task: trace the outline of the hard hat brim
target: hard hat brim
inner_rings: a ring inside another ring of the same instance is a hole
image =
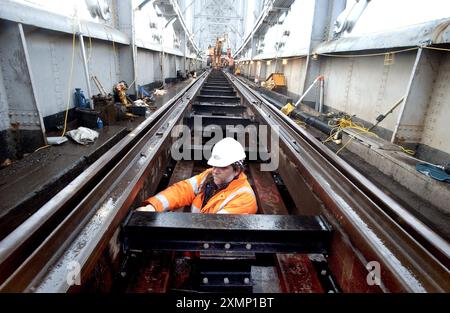
[[[230,165],[234,162],[230,163],[225,160],[215,160],[212,158],[210,158],[207,163],[209,166],[218,167],[225,167]]]

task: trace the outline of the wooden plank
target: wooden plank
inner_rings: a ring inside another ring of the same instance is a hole
[[[277,268],[282,290],[289,293],[322,293],[324,292],[313,266],[307,255],[297,254],[275,254]],[[249,166],[249,170],[257,199],[259,211],[264,214],[288,214],[288,210],[285,206],[281,196],[270,172],[266,172],[260,171],[259,164],[252,162]]]
[[[171,252],[159,252],[150,252],[141,257],[142,259],[142,263],[137,272],[133,277],[126,291],[128,293],[168,293],[169,281],[175,257],[175,253]]]
[[[194,166],[194,161],[178,161],[173,171],[171,178],[169,182],[169,186],[180,181],[187,179],[193,176],[192,175],[192,174]]]
[[[171,252],[152,252],[144,257],[144,264],[139,268],[139,272],[136,276],[127,292],[136,293],[164,293],[168,292],[169,284],[169,280],[172,274],[173,266],[175,259],[175,253]],[[169,180],[169,186],[180,181],[191,178],[194,166],[194,161],[178,161]],[[176,211],[182,212],[186,210],[186,212],[190,211],[190,207],[185,207]]]
[[[271,173],[266,171],[260,171],[260,164],[256,163],[250,163],[249,168],[250,174],[253,181],[255,192],[257,199],[259,211],[264,214],[283,214],[287,215],[288,211],[285,206],[281,196],[273,180]]]
[[[277,254],[276,257],[278,265],[277,269],[278,269],[283,291],[289,293],[324,293],[324,290],[320,282],[315,269],[307,254]]]

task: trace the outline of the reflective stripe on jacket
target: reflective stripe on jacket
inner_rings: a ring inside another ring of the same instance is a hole
[[[202,209],[202,201],[203,203],[204,194],[202,186],[205,184],[209,174],[211,173],[212,169],[208,169],[200,174],[186,180],[176,183],[154,196],[144,201],[144,205],[151,204],[159,212],[179,209],[185,206],[191,206],[191,213],[198,213],[236,214],[253,214],[257,212],[257,205],[255,195],[248,181],[246,176],[243,172],[224,189],[217,192],[206,204]]]

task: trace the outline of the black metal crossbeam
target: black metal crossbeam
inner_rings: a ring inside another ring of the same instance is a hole
[[[221,126],[224,130],[228,126],[239,126],[241,125],[245,127],[249,125],[257,125],[255,122],[249,119],[236,116],[218,116],[204,115],[196,114],[197,119],[201,118],[202,125],[205,127],[211,125],[216,125]],[[194,123],[194,116],[187,118],[187,125],[190,127],[197,126]]]
[[[204,102],[215,102],[234,103],[240,103],[240,98],[236,96],[230,96],[212,95],[199,95],[196,97],[197,101]]]
[[[125,248],[132,250],[148,250],[195,251],[211,251],[218,252],[231,251],[267,253],[326,253],[331,239],[331,229],[321,216],[260,215],[232,215],[172,213],[132,212],[126,220],[123,229]]]
[[[195,113],[198,114],[206,114],[223,115],[234,114],[236,115],[243,114],[247,107],[239,105],[219,104],[194,104],[192,107]]]

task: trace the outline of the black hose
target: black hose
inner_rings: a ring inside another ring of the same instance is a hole
[[[293,118],[297,118],[309,125],[319,130],[328,135],[330,135],[331,131],[332,131],[333,127],[329,126],[327,122],[322,121],[319,119],[304,112],[300,112],[296,110],[295,110],[290,114]],[[281,109],[284,105],[270,97],[264,94],[261,94],[261,96],[272,104]]]
[[[309,115],[303,112],[294,112],[290,114],[296,114],[300,119],[301,120],[307,124],[323,132],[329,136],[331,132],[333,127],[329,126],[328,123],[324,122],[317,118]]]

